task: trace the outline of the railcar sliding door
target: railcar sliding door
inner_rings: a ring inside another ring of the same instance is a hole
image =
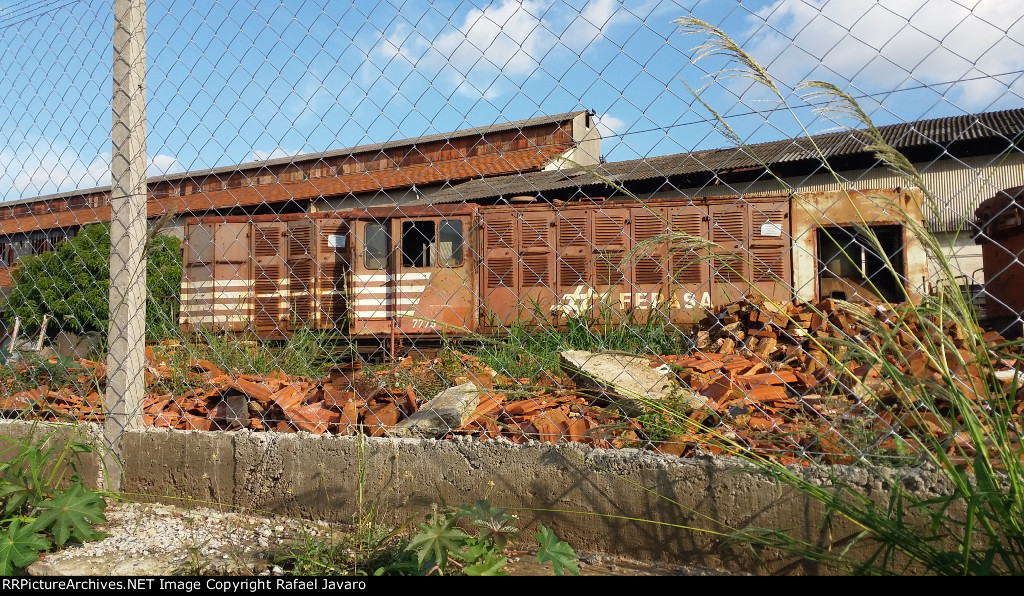
[[[405,336],[428,334],[455,334],[476,331],[476,297],[475,269],[467,241],[472,229],[474,217],[466,216],[402,218],[393,220],[393,232],[398,240],[396,251],[394,283],[396,327]]]
[[[249,264],[251,226],[247,223],[201,223],[190,225],[186,232],[182,294],[181,322],[184,330],[191,331],[201,328],[234,332],[245,330],[252,313],[252,278]]]
[[[482,279],[482,296],[484,307],[484,324],[494,326],[519,321],[537,324],[547,321],[559,301],[556,289],[556,229],[555,212],[545,205],[524,207],[491,207],[484,216],[482,223],[483,256]]]

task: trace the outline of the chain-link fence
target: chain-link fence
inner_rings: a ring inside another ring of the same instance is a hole
[[[752,2],[349,2],[153,1],[127,14],[120,47],[109,2],[14,2],[0,8],[0,43],[3,47],[0,242],[3,335],[0,406],[5,416],[140,424],[175,429],[267,431],[583,442],[598,447],[642,447],[677,454],[737,452],[800,462],[910,459],[936,447],[966,457],[982,447],[963,432],[949,392],[976,404],[1007,396],[1012,432],[1020,432],[1016,345],[1021,328],[1024,157],[1021,153],[1024,7],[1001,1],[858,2],[787,0]],[[141,392],[136,402],[110,402],[116,372]]]

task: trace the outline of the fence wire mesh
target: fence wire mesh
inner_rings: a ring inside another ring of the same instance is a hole
[[[131,314],[146,330],[142,424],[175,429],[268,431],[581,442],[600,447],[640,447],[675,454],[746,453],[799,462],[897,461],[937,447],[966,458],[981,447],[962,434],[951,394],[977,402],[1007,399],[995,422],[1020,433],[1021,401],[1017,399],[1024,240],[1023,6],[997,0],[680,2],[550,1],[438,2],[159,2],[147,4],[146,79],[147,214],[146,307]],[[0,407],[4,416],[101,422],[113,408],[105,402],[111,246],[111,105],[113,15],[109,2],[6,2],[1,5],[3,139],[0,154],[0,283],[3,332]]]

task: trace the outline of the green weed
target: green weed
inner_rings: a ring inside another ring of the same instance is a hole
[[[566,350],[605,351],[658,355],[688,353],[693,347],[693,339],[670,323],[667,316],[658,310],[619,313],[603,304],[596,315],[584,314],[567,318],[562,326],[547,324],[536,325],[520,321],[509,324],[498,337],[484,343],[476,355],[500,374],[516,379],[533,379],[548,371],[559,371],[559,353]]]
[[[456,507],[434,507],[424,522],[416,524],[413,530],[407,532],[404,525],[389,532],[379,527],[368,533],[370,526],[364,523],[343,542],[329,543],[310,537],[291,546],[288,551],[275,559],[288,573],[298,575],[449,575],[486,576],[505,575],[510,553],[519,537],[518,518],[503,509],[495,507],[485,498],[471,505]],[[541,525],[534,537],[539,543],[537,559],[540,564],[551,562],[554,575],[579,574],[576,552],[549,529]]]
[[[34,440],[30,437],[25,443],[4,438],[9,444],[2,456],[10,458],[0,465],[0,577],[17,573],[38,559],[39,552],[62,547],[71,542],[83,542],[101,539],[106,535],[93,529],[95,525],[107,521],[103,514],[106,504],[100,494],[86,488],[74,467],[75,456],[92,450],[89,446],[76,440],[61,443],[49,435]]]

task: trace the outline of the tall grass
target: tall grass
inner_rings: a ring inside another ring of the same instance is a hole
[[[559,370],[559,352],[570,350],[625,352],[625,353],[674,354],[689,352],[693,345],[692,339],[674,327],[664,313],[656,309],[639,313],[635,311],[622,314],[601,303],[596,314],[587,313],[566,317],[563,325],[535,324],[525,321],[514,321],[502,329],[502,338],[498,341],[485,341],[477,356],[500,374],[515,378],[535,378],[543,372]],[[534,320],[545,321],[546,317],[538,314]]]
[[[816,347],[838,362],[852,360],[877,367],[894,397],[883,396],[870,387],[861,400],[890,417],[893,433],[908,444],[918,445],[922,465],[935,471],[951,488],[939,496],[920,497],[894,482],[888,502],[877,503],[836,479],[832,486],[821,486],[793,467],[744,451],[723,433],[718,435],[721,447],[752,462],[763,473],[795,489],[824,506],[823,526],[842,518],[858,529],[841,544],[816,545],[778,528],[747,528],[733,535],[736,541],[772,547],[849,573],[876,574],[912,572],[955,575],[980,574],[1019,574],[1024,572],[1024,474],[1021,414],[1015,403],[1020,384],[1016,376],[1006,385],[997,378],[996,369],[1009,363],[1014,370],[1024,369],[1019,342],[988,343],[971,307],[960,292],[944,246],[921,222],[903,212],[908,232],[920,240],[931,261],[938,265],[935,296],[903,296],[907,302],[898,309],[889,304],[892,319],[889,326],[853,307],[848,309],[866,329],[883,340],[878,350],[847,336],[819,342]],[[912,164],[886,141],[856,100],[831,83],[810,81],[798,87],[807,99],[824,100],[822,115],[853,118],[857,127],[849,130],[863,139],[868,150],[906,181],[906,186],[919,189],[925,205],[936,209],[941,205]],[[697,61],[711,55],[726,55],[736,67],[723,73],[750,79],[774,92],[806,135],[806,130],[769,73],[723,32],[693,17],[678,20],[684,33],[705,36],[708,41],[697,48]],[[695,93],[712,113],[726,137],[757,158],[722,117]],[[857,229],[879,255],[887,254],[866,220]],[[953,324],[966,332],[955,340],[946,332]],[[871,470],[878,466],[854,453],[859,465]],[[785,187],[784,182],[763,161],[761,165]],[[822,163],[829,164],[823,152],[815,146]],[[887,208],[903,211],[895,202]]]
[[[262,340],[251,333],[237,335],[203,331],[187,339],[183,345],[170,347],[166,353],[176,375],[188,369],[194,360],[206,360],[222,370],[234,374],[266,375],[279,370],[289,375],[316,378],[324,377],[330,369],[348,360],[352,354],[349,344],[329,331],[319,331],[302,327],[282,342]]]

